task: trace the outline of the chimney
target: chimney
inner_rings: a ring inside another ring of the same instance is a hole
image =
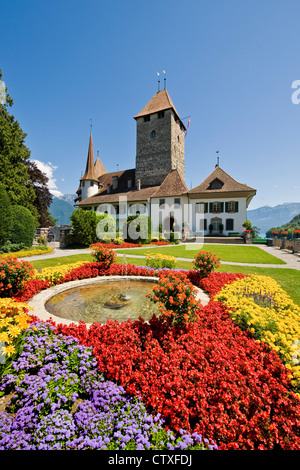
[[[137,190],[140,191],[141,189],[141,179],[138,179],[137,182]]]
[[[111,187],[111,185],[109,184],[107,184],[107,193],[110,193]]]

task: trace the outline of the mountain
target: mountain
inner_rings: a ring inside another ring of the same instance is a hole
[[[285,203],[277,205],[273,207],[269,206],[263,206],[259,208],[252,210],[247,210],[247,218],[251,221],[253,225],[257,226],[260,230],[261,236],[265,236],[266,232],[273,227],[278,227],[288,223],[296,216],[300,213],[300,202],[298,203]]]
[[[293,230],[300,230],[300,214],[299,214],[293,218],[290,222],[285,224],[281,226],[273,227],[270,228],[273,229],[268,232],[267,233],[267,237],[271,237],[272,236],[271,234],[272,230],[277,230],[279,233],[283,231],[287,231],[290,235],[291,234],[295,231]]]
[[[74,206],[73,206],[76,195],[70,194],[66,194],[60,197],[54,197],[50,206],[49,211],[52,217],[57,220],[56,225],[70,225],[70,216],[74,210]]]

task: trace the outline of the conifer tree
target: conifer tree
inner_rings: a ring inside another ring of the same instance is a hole
[[[27,183],[29,179],[28,169],[24,162],[30,158],[30,152],[25,143],[26,134],[21,129],[19,123],[15,120],[14,116],[9,113],[9,108],[13,106],[13,101],[7,92],[7,87],[5,90],[5,99],[2,98],[0,102],[0,183],[3,184],[6,190],[12,204],[15,204],[27,207],[38,221],[38,212],[34,204],[36,197],[35,189]],[[0,82],[2,82],[2,73],[0,69]]]

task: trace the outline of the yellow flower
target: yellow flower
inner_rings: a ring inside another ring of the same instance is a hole
[[[5,347],[4,350],[4,354],[7,356],[9,356],[15,353],[16,352],[14,347],[13,345],[9,345]]]
[[[230,314],[232,318],[237,324],[246,325],[258,340],[266,342],[270,348],[277,352],[286,366],[290,368],[293,378],[292,384],[300,388],[300,362],[295,355],[295,343],[300,352],[300,309],[279,285],[275,280],[267,276],[251,275],[241,279],[237,280],[225,286],[213,299],[221,301],[230,309]]]

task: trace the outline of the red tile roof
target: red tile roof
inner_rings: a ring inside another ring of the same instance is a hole
[[[173,110],[177,118],[181,121],[178,113],[166,89],[158,91],[146,105],[138,114],[134,116],[134,119],[145,116],[149,114],[152,114],[169,109]]]
[[[252,188],[245,184],[239,183],[218,166],[214,170],[202,183],[188,191],[188,194],[210,193],[239,192],[256,192],[256,190]],[[222,184],[222,188],[214,188],[210,186],[215,180],[219,180]]]

